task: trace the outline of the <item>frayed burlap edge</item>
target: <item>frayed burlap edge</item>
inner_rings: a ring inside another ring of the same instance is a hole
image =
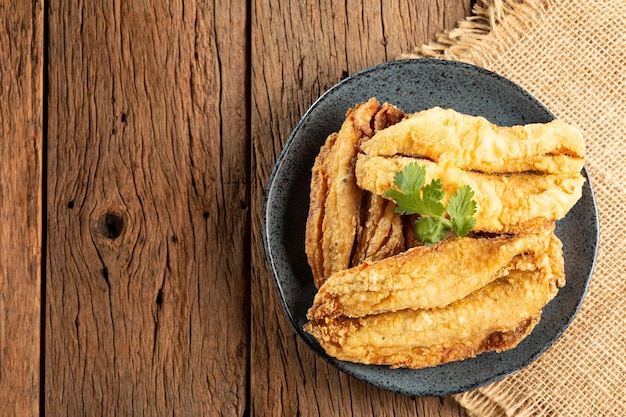
[[[554,0],[480,0],[473,6],[472,15],[459,23],[455,29],[437,34],[435,42],[417,47],[413,53],[400,55],[400,59],[426,57],[440,58],[470,63],[484,67],[492,57],[497,56],[527,32],[547,15],[554,6]],[[506,26],[500,25],[506,21]]]
[[[471,417],[508,417],[512,416],[521,417],[529,417],[550,414],[550,409],[547,405],[530,398],[516,390],[516,387],[506,383],[505,379],[474,391],[470,391],[452,396],[466,411]]]

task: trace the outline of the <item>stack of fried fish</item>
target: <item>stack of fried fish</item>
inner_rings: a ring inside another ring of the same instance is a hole
[[[314,336],[328,354],[341,360],[395,367],[421,368],[472,357],[487,351],[501,351],[513,348],[530,333],[539,320],[543,308],[565,283],[562,243],[554,233],[554,223],[565,216],[582,195],[585,139],[577,128],[558,120],[543,124],[506,127],[497,126],[482,117],[476,117],[437,107],[408,115],[395,106],[372,99],[349,110],[340,131],[329,136],[316,159],[312,172],[309,215],[307,220],[305,249],[318,291],[304,329]],[[382,197],[394,184],[394,175],[415,160],[425,167],[427,180],[440,179],[449,195],[465,184],[472,188],[477,206],[473,231],[465,238],[450,237],[430,247],[419,243],[412,229],[416,215],[399,215],[394,201]]]

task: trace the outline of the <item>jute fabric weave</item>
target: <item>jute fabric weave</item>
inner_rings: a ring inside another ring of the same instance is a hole
[[[511,376],[482,388],[454,396],[473,416],[626,416],[626,34],[626,0],[479,0],[471,17],[460,23],[456,30],[438,35],[436,43],[423,46],[410,56],[432,56],[471,63],[503,75],[526,89],[543,103],[558,117],[583,129],[587,142],[587,163],[598,205],[601,232],[600,249],[590,288],[579,313],[561,338],[533,364]]]

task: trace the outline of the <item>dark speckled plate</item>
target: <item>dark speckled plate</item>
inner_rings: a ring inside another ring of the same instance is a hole
[[[368,69],[349,77],[333,87],[314,103],[294,130],[279,158],[269,181],[263,216],[263,236],[266,253],[279,296],[287,315],[298,335],[320,356],[347,374],[378,387],[412,396],[442,396],[472,389],[500,379],[515,372],[531,363],[549,347],[566,329],[579,309],[588,287],[595,260],[599,237],[597,214],[590,181],[584,185],[582,197],[565,219],[557,223],[556,233],[563,242],[567,284],[544,309],[541,321],[527,338],[514,349],[501,353],[484,353],[475,358],[420,370],[397,369],[339,361],[326,355],[315,339],[302,330],[316,290],[304,250],[305,221],[308,214],[310,171],[320,147],[330,133],[339,130],[347,109],[372,97],[395,104],[406,112],[414,112],[435,106],[448,107],[467,114],[480,115],[499,125],[509,125],[551,121],[554,117],[551,112],[527,92],[503,77],[480,68],[451,61],[420,59],[390,62]],[[586,168],[583,173],[589,179]]]

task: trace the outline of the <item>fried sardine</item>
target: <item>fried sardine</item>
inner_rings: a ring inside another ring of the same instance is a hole
[[[445,190],[449,196],[460,186],[469,185],[474,192],[474,199],[477,204],[477,210],[474,216],[476,222],[473,230],[492,233],[515,233],[541,230],[552,221],[563,218],[580,198],[585,180],[580,173],[565,175],[554,174],[518,173],[494,175],[464,170],[448,164],[437,163],[424,159],[397,156],[387,157],[360,154],[357,159],[355,171],[358,186],[377,195],[383,195],[393,184],[395,174],[403,170],[406,165],[416,161],[426,168],[426,183],[439,178],[445,185]]]
[[[325,318],[348,317],[358,317],[405,309],[423,309],[440,308],[465,297],[472,292],[514,271],[528,271],[543,270],[546,274],[551,273],[552,265],[557,265],[562,252],[561,242],[550,230],[539,233],[491,238],[466,238],[446,240],[433,247],[419,246],[375,263],[364,263],[355,267],[335,273],[319,288],[307,317],[311,320],[321,320]]]
[[[494,125],[483,117],[477,117],[459,113],[453,110],[435,107],[414,114],[400,122],[377,133],[361,147],[362,151],[371,156],[389,156],[398,155],[420,157],[444,164],[451,164],[462,169],[491,173],[503,173],[533,171],[550,174],[580,173],[584,163],[585,145],[581,130],[560,120],[554,120],[548,123],[539,123],[508,127]]]

